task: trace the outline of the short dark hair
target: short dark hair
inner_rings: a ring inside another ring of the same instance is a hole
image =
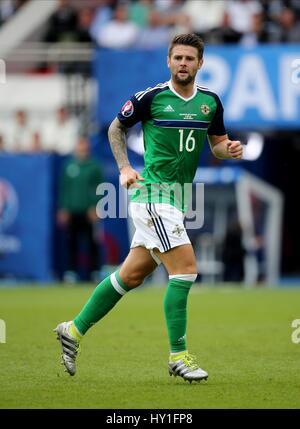
[[[172,40],[169,46],[168,54],[170,58],[172,51],[175,45],[184,45],[191,46],[196,48],[198,52],[199,59],[202,59],[203,55],[204,47],[204,43],[202,39],[198,36],[195,34],[192,33],[188,34],[180,34],[175,36]]]

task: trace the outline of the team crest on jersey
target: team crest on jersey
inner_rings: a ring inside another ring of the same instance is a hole
[[[202,105],[201,105],[200,109],[203,114],[207,115],[209,114],[211,110],[209,106],[205,104],[204,104]]]
[[[133,104],[129,99],[124,105],[121,110],[122,115],[125,117],[129,117],[133,114],[134,110],[134,108]]]

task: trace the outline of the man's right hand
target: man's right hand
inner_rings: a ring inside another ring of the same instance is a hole
[[[120,170],[120,182],[121,186],[126,188],[133,187],[139,188],[142,186],[137,183],[136,184],[137,180],[143,181],[144,179],[140,174],[129,165],[124,167]]]

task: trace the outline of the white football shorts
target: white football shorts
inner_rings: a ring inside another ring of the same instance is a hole
[[[182,212],[175,207],[164,203],[141,203],[131,202],[129,206],[129,213],[133,221],[136,230],[132,239],[131,248],[142,246],[149,250],[155,262],[159,264],[160,262],[159,258],[154,254],[153,249],[157,248],[161,252],[163,253],[175,247],[186,244],[190,244],[190,240],[188,236],[183,222],[184,216]]]

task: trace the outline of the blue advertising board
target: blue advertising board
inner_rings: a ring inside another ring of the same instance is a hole
[[[198,74],[198,83],[216,92],[220,97],[223,103],[225,111],[225,120],[227,127],[238,129],[296,129],[300,127],[300,44],[294,45],[264,45],[248,48],[243,48],[239,46],[208,46],[205,50],[203,67]],[[99,84],[98,89],[97,116],[101,124],[106,125],[114,118],[122,106],[132,94],[169,79],[169,71],[166,65],[167,48],[155,50],[131,50],[115,51],[104,49],[98,49],[95,54],[94,65],[94,73]]]
[[[11,276],[22,279],[38,281],[46,281],[51,279],[52,260],[51,249],[51,235],[52,229],[51,220],[52,212],[51,167],[51,157],[44,155],[0,155],[0,277]]]

